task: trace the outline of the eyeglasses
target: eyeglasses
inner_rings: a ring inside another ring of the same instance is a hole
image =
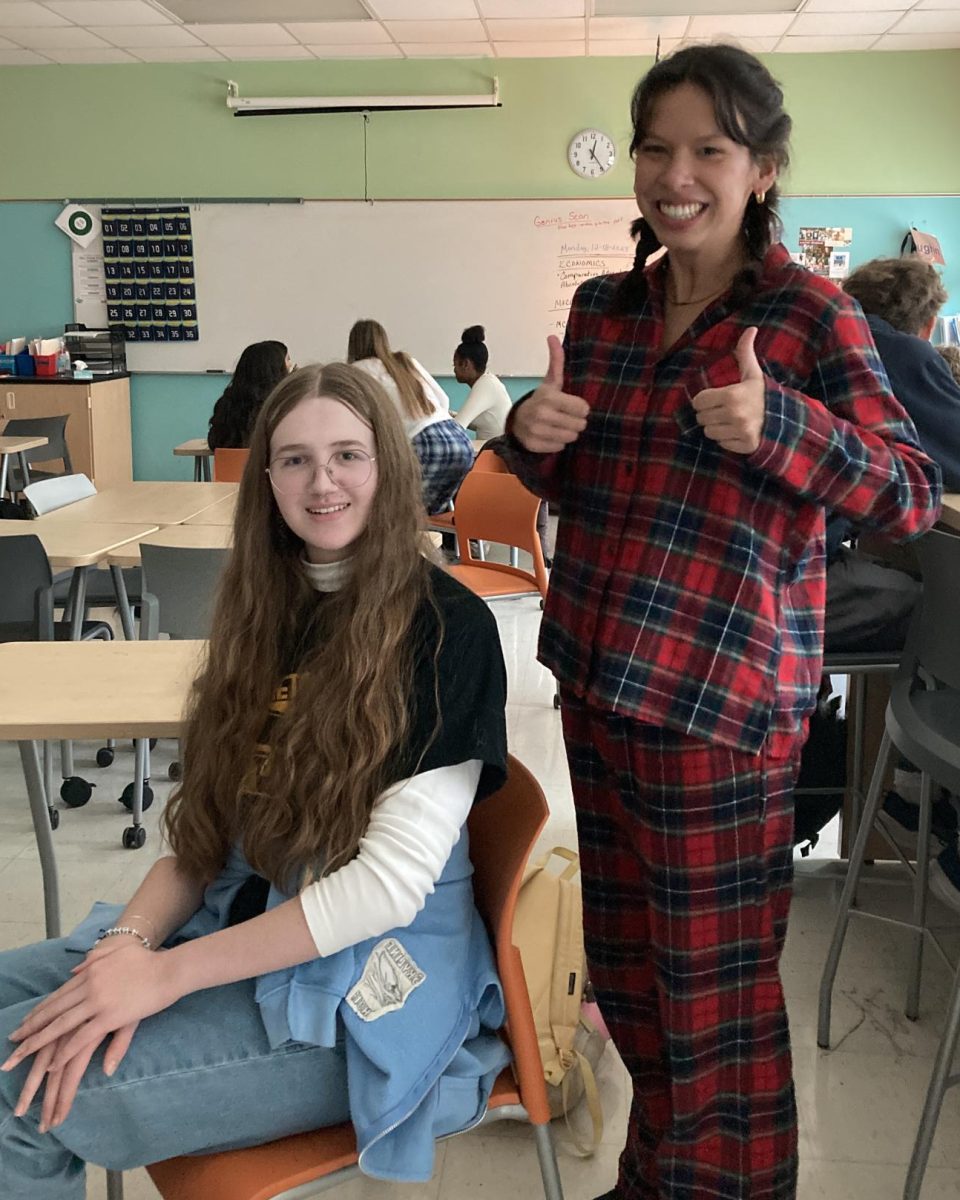
[[[294,494],[304,491],[313,484],[319,470],[325,471],[330,481],[334,486],[349,490],[362,487],[370,478],[375,457],[357,449],[347,449],[334,452],[326,463],[319,463],[311,456],[303,454],[284,455],[272,460],[266,471],[274,488],[283,494]]]

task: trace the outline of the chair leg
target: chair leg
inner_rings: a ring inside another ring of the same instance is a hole
[[[913,913],[912,917],[915,928],[912,934],[913,942],[905,1015],[911,1020],[918,1020],[928,892],[929,847],[932,816],[932,779],[926,771],[921,774],[921,786],[917,858],[914,882]]]
[[[903,1200],[919,1200],[922,1182],[945,1091],[949,1087],[960,1083],[960,1076],[951,1079],[949,1075],[960,1037],[960,966],[955,973],[953,986],[948,1008],[948,1020],[942,1036],[926,1097],[923,1112],[912,1153],[903,1193]]]
[[[533,1125],[539,1163],[546,1200],[563,1200],[563,1192],[550,1125]]]
[[[123,1200],[124,1193],[123,1188],[123,1177],[122,1172],[117,1171],[107,1170],[106,1175],[106,1190],[107,1200]]]
[[[867,843],[878,811],[883,781],[893,744],[889,734],[885,729],[864,808],[849,861],[832,938],[820,984],[817,1042],[821,1048],[829,1050],[832,991],[866,850]]]

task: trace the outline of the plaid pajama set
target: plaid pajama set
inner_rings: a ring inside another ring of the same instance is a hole
[[[665,262],[648,267],[648,295],[639,314],[609,314],[618,275],[588,280],[575,295],[566,333],[564,388],[591,405],[586,431],[559,455],[530,455],[512,436],[505,456],[531,489],[561,507],[556,552],[538,652],[560,681],[565,739],[578,818],[588,961],[604,1016],[633,1080],[634,1098],[617,1187],[621,1200],[790,1200],[796,1195],[797,1133],[788,1026],[778,967],[786,929],[792,873],[792,788],[807,716],[813,707],[821,673],[824,590],[824,507],[901,539],[922,533],[938,516],[939,470],[920,450],[913,425],[892,394],[861,312],[834,284],[795,265],[779,244],[768,252],[752,299],[735,310],[728,294],[711,303],[672,347],[661,355]],[[703,436],[690,401],[699,391],[740,381],[733,347],[751,324],[759,328],[755,349],[765,377],[765,415],[760,447],[749,456],[734,455]]]

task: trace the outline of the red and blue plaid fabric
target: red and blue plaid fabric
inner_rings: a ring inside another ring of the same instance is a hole
[[[540,637],[539,656],[564,686],[590,704],[714,743],[755,752],[765,743],[776,756],[793,741],[814,704],[821,673],[824,592],[824,507],[899,539],[918,535],[934,523],[940,507],[940,470],[920,449],[913,424],[893,396],[861,310],[836,285],[797,266],[779,244],[768,251],[757,290],[747,305],[734,310],[727,295],[710,304],[668,352],[662,353],[664,261],[648,268],[649,294],[639,315],[610,315],[609,308],[620,275],[589,279],[576,292],[566,332],[565,391],[584,397],[591,409],[586,431],[560,455],[527,454],[512,437],[504,455],[528,486],[561,508],[555,559]],[[733,350],[744,329],[757,325],[756,352],[766,379],[766,412],[761,444],[751,456],[735,455],[702,436],[690,401],[698,391],[740,381]]]
[[[474,462],[474,448],[470,437],[458,423],[451,419],[431,423],[412,438],[412,445],[421,469],[424,508],[429,515],[440,512],[448,505]]]
[[[792,873],[793,787],[799,748],[786,760],[719,747],[588,707],[565,691],[561,710],[577,813],[588,968],[603,1015],[633,1081],[633,1100],[616,1193],[619,1200],[796,1200],[797,1131],[788,1025],[778,966],[786,930]]]

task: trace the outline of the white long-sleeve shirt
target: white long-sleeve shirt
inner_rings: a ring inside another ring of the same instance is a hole
[[[512,405],[509,394],[500,379],[490,372],[486,372],[475,381],[463,406],[455,415],[457,422],[465,428],[471,427],[475,429],[479,439],[484,440],[504,434],[506,421]]]
[[[386,790],[376,802],[356,857],[332,874],[306,886],[299,895],[304,916],[319,955],[324,956],[413,921],[433,890],[459,837],[474,800],[482,768],[481,760],[475,759],[421,773]],[[312,564],[302,563],[308,578],[317,591],[332,592],[341,587],[350,563]]]
[[[395,405],[402,420],[407,437],[411,440],[424,429],[437,422],[450,419],[449,398],[439,384],[415,358],[411,360],[432,410],[429,415],[412,417],[405,410],[396,384],[381,360],[377,358],[367,358],[351,364],[364,371],[381,384]]]

